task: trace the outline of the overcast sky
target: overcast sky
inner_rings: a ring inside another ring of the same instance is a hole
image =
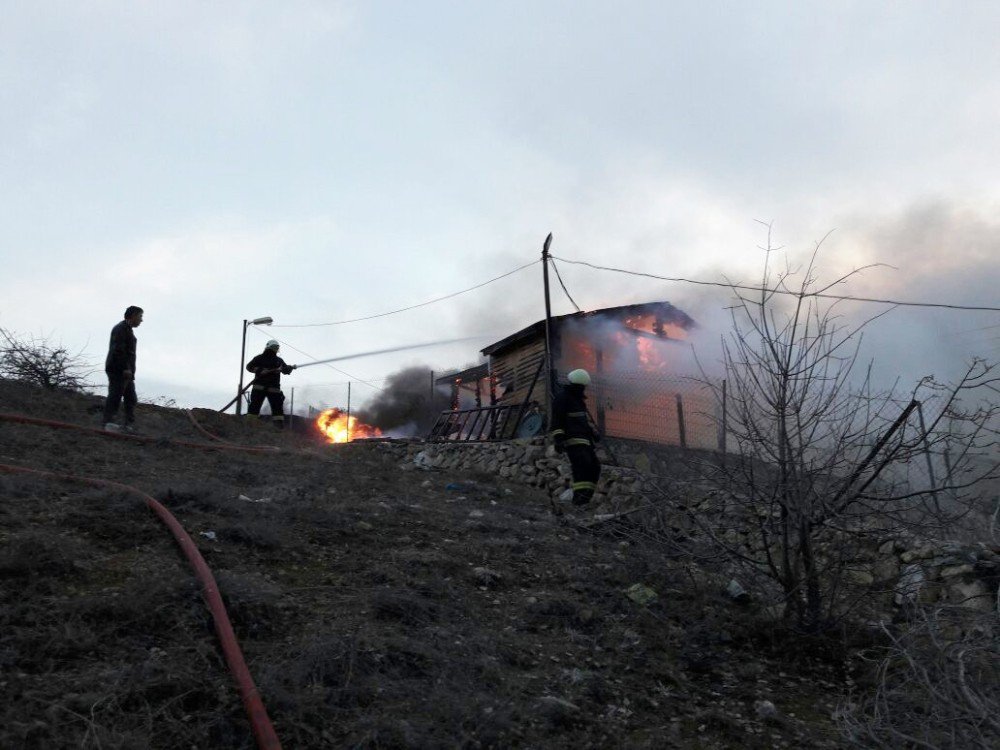
[[[285,325],[338,321],[392,310],[463,289],[538,258],[545,234],[554,232],[553,254],[665,275],[752,281],[759,273],[765,221],[773,223],[774,241],[799,259],[831,230],[819,263],[825,275],[874,261],[890,264],[851,282],[844,293],[989,306],[1000,303],[1000,5],[988,2],[474,2],[13,2],[0,2],[0,326],[24,335],[46,335],[103,364],[109,331],[129,303],[144,306],[137,379],[140,398],[167,397],[187,406],[219,407],[236,392],[242,319],[268,315]],[[275,335],[293,364],[340,355],[462,336],[482,336],[473,342],[312,367],[287,378],[301,399],[343,403],[347,376],[374,383],[402,365],[423,363],[437,369],[474,363],[478,349],[544,315],[538,265],[475,292],[404,314],[339,326],[249,330],[248,357]],[[870,337],[884,370],[945,375],[970,354],[998,355],[1000,314],[906,310],[882,319]],[[717,339],[728,296],[696,287],[618,276],[563,264],[563,279],[584,309],[665,298],[685,308]],[[556,286],[555,313],[572,310]],[[359,383],[352,394],[361,400],[373,391]]]

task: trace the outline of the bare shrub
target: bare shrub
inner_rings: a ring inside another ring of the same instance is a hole
[[[996,613],[973,613],[961,607],[939,608],[915,611],[913,622],[899,633],[882,626],[887,644],[863,655],[864,664],[874,676],[874,686],[838,711],[838,720],[853,745],[866,748],[889,748],[908,747],[928,749],[961,748],[965,750],[986,750],[1000,746],[1000,656],[995,633]]]
[[[50,390],[62,389],[80,392],[88,387],[87,379],[93,372],[92,366],[83,357],[82,352],[72,353],[64,346],[51,343],[48,338],[20,337],[13,332],[0,328],[0,377],[39,386]]]
[[[726,377],[727,434],[736,451],[706,467],[717,490],[709,513],[700,513],[695,521],[743,571],[746,581],[762,582],[759,591],[782,605],[786,617],[804,631],[824,630],[873,594],[874,578],[868,560],[878,541],[907,531],[927,535],[953,533],[961,519],[979,506],[982,480],[997,476],[997,422],[1000,411],[992,397],[1000,380],[994,366],[980,360],[972,361],[957,382],[947,384],[925,377],[906,393],[896,387],[880,392],[872,382],[872,366],[857,366],[863,330],[885,313],[880,313],[857,324],[847,324],[839,314],[840,301],[824,297],[863,268],[828,283],[819,283],[815,268],[820,242],[801,273],[787,266],[777,270],[769,242],[759,291],[747,293],[733,286],[737,301],[732,310],[733,329],[723,348]],[[724,519],[730,539],[706,519]],[[926,466],[928,476],[913,481],[914,469]],[[721,386],[708,380],[722,401]],[[739,539],[730,530],[741,525]],[[946,464],[935,473],[933,463]]]

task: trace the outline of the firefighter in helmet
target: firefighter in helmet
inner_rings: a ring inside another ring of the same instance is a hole
[[[280,378],[282,374],[290,374],[297,366],[287,364],[277,355],[281,344],[273,339],[267,342],[263,352],[255,357],[247,364],[246,369],[255,375],[252,386],[248,414],[259,416],[265,397],[270,405],[272,422],[279,428],[284,428],[283,402],[284,396],[280,387]]]
[[[593,445],[600,439],[598,432],[592,427],[587,410],[585,388],[591,381],[589,373],[582,369],[575,369],[567,374],[568,382],[555,397],[553,402],[551,435],[557,452],[565,452],[570,461],[572,469],[572,501],[574,505],[581,506],[587,505],[595,493],[602,468]]]

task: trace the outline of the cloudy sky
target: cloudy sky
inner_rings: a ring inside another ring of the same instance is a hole
[[[505,2],[110,2],[8,2],[0,5],[0,326],[23,335],[48,336],[102,364],[109,330],[129,303],[144,306],[137,382],[141,398],[172,397],[181,405],[220,406],[236,391],[242,319],[268,315],[284,326],[340,321],[393,310],[466,288],[536,259],[550,230],[555,255],[670,276],[751,281],[759,275],[765,221],[795,261],[826,235],[819,269],[829,277],[866,262],[886,263],[842,288],[843,293],[1000,307],[1000,5],[984,2]],[[294,363],[472,335],[480,340],[306,368],[290,377],[300,399],[342,403],[347,379],[375,383],[402,365],[463,366],[476,360],[476,349],[542,317],[541,268],[538,264],[477,291],[402,314],[334,326],[249,330],[249,355],[273,335],[286,343],[281,354]],[[964,357],[1000,351],[1000,313],[896,309],[871,332],[872,352],[888,373],[949,375]],[[583,308],[668,298],[702,321],[708,339],[718,339],[729,297],[721,291],[615,275],[562,264],[563,279]],[[555,313],[572,311],[557,287]],[[353,398],[364,399],[372,387],[358,383]]]

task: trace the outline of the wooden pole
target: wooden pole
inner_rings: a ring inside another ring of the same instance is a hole
[[[238,401],[245,393],[248,390],[255,384],[257,378],[253,378],[249,383],[244,386],[238,395],[218,411],[223,414],[228,408]]]
[[[905,408],[886,432],[876,443],[830,502],[829,507],[835,508],[835,512],[839,512],[844,509],[838,505],[841,500],[859,479],[862,474],[885,446],[897,430],[902,426],[919,403],[915,400],[911,400],[910,404]],[[856,492],[855,496],[861,493],[876,479],[897,449],[893,449],[868,479]]]
[[[940,506],[938,500],[936,489],[936,483],[931,452],[924,415],[922,407],[922,403],[918,403],[917,409],[920,427],[925,448],[925,454],[932,496],[937,511],[940,512]]]
[[[676,395],[676,402],[678,426],[679,437],[681,448],[687,449],[686,434],[683,407],[682,396],[679,392]]]
[[[552,359],[551,330],[551,305],[550,301],[548,267],[549,259],[549,249],[553,236],[550,231],[544,242],[542,252],[544,294],[545,316],[545,363],[547,368],[546,407],[546,426],[551,425],[551,413],[556,381],[554,364]]]
[[[350,442],[350,427],[351,405],[351,381],[348,381],[347,386],[347,414],[346,437],[347,438],[346,442]]]
[[[727,391],[727,380],[723,378],[722,385],[722,405],[721,428],[719,439],[719,450],[723,467],[726,465],[728,447],[727,443],[728,437],[728,425],[727,412],[728,408]]]
[[[242,332],[241,357],[239,375],[239,382],[236,400],[236,415],[239,416],[242,414],[242,395],[244,390],[243,385],[243,377],[245,361],[245,352],[246,332],[248,320],[244,319],[243,321]]]
[[[511,434],[506,436],[512,438],[516,436],[516,430],[524,416],[535,386],[546,364],[544,360],[538,363],[540,364],[536,370],[526,395],[519,408],[517,414]],[[505,437],[503,434],[501,437]]]
[[[595,372],[596,376],[595,381],[595,393],[597,425],[599,433],[603,436],[606,432],[605,394],[603,374],[603,350],[597,347],[595,359]]]

